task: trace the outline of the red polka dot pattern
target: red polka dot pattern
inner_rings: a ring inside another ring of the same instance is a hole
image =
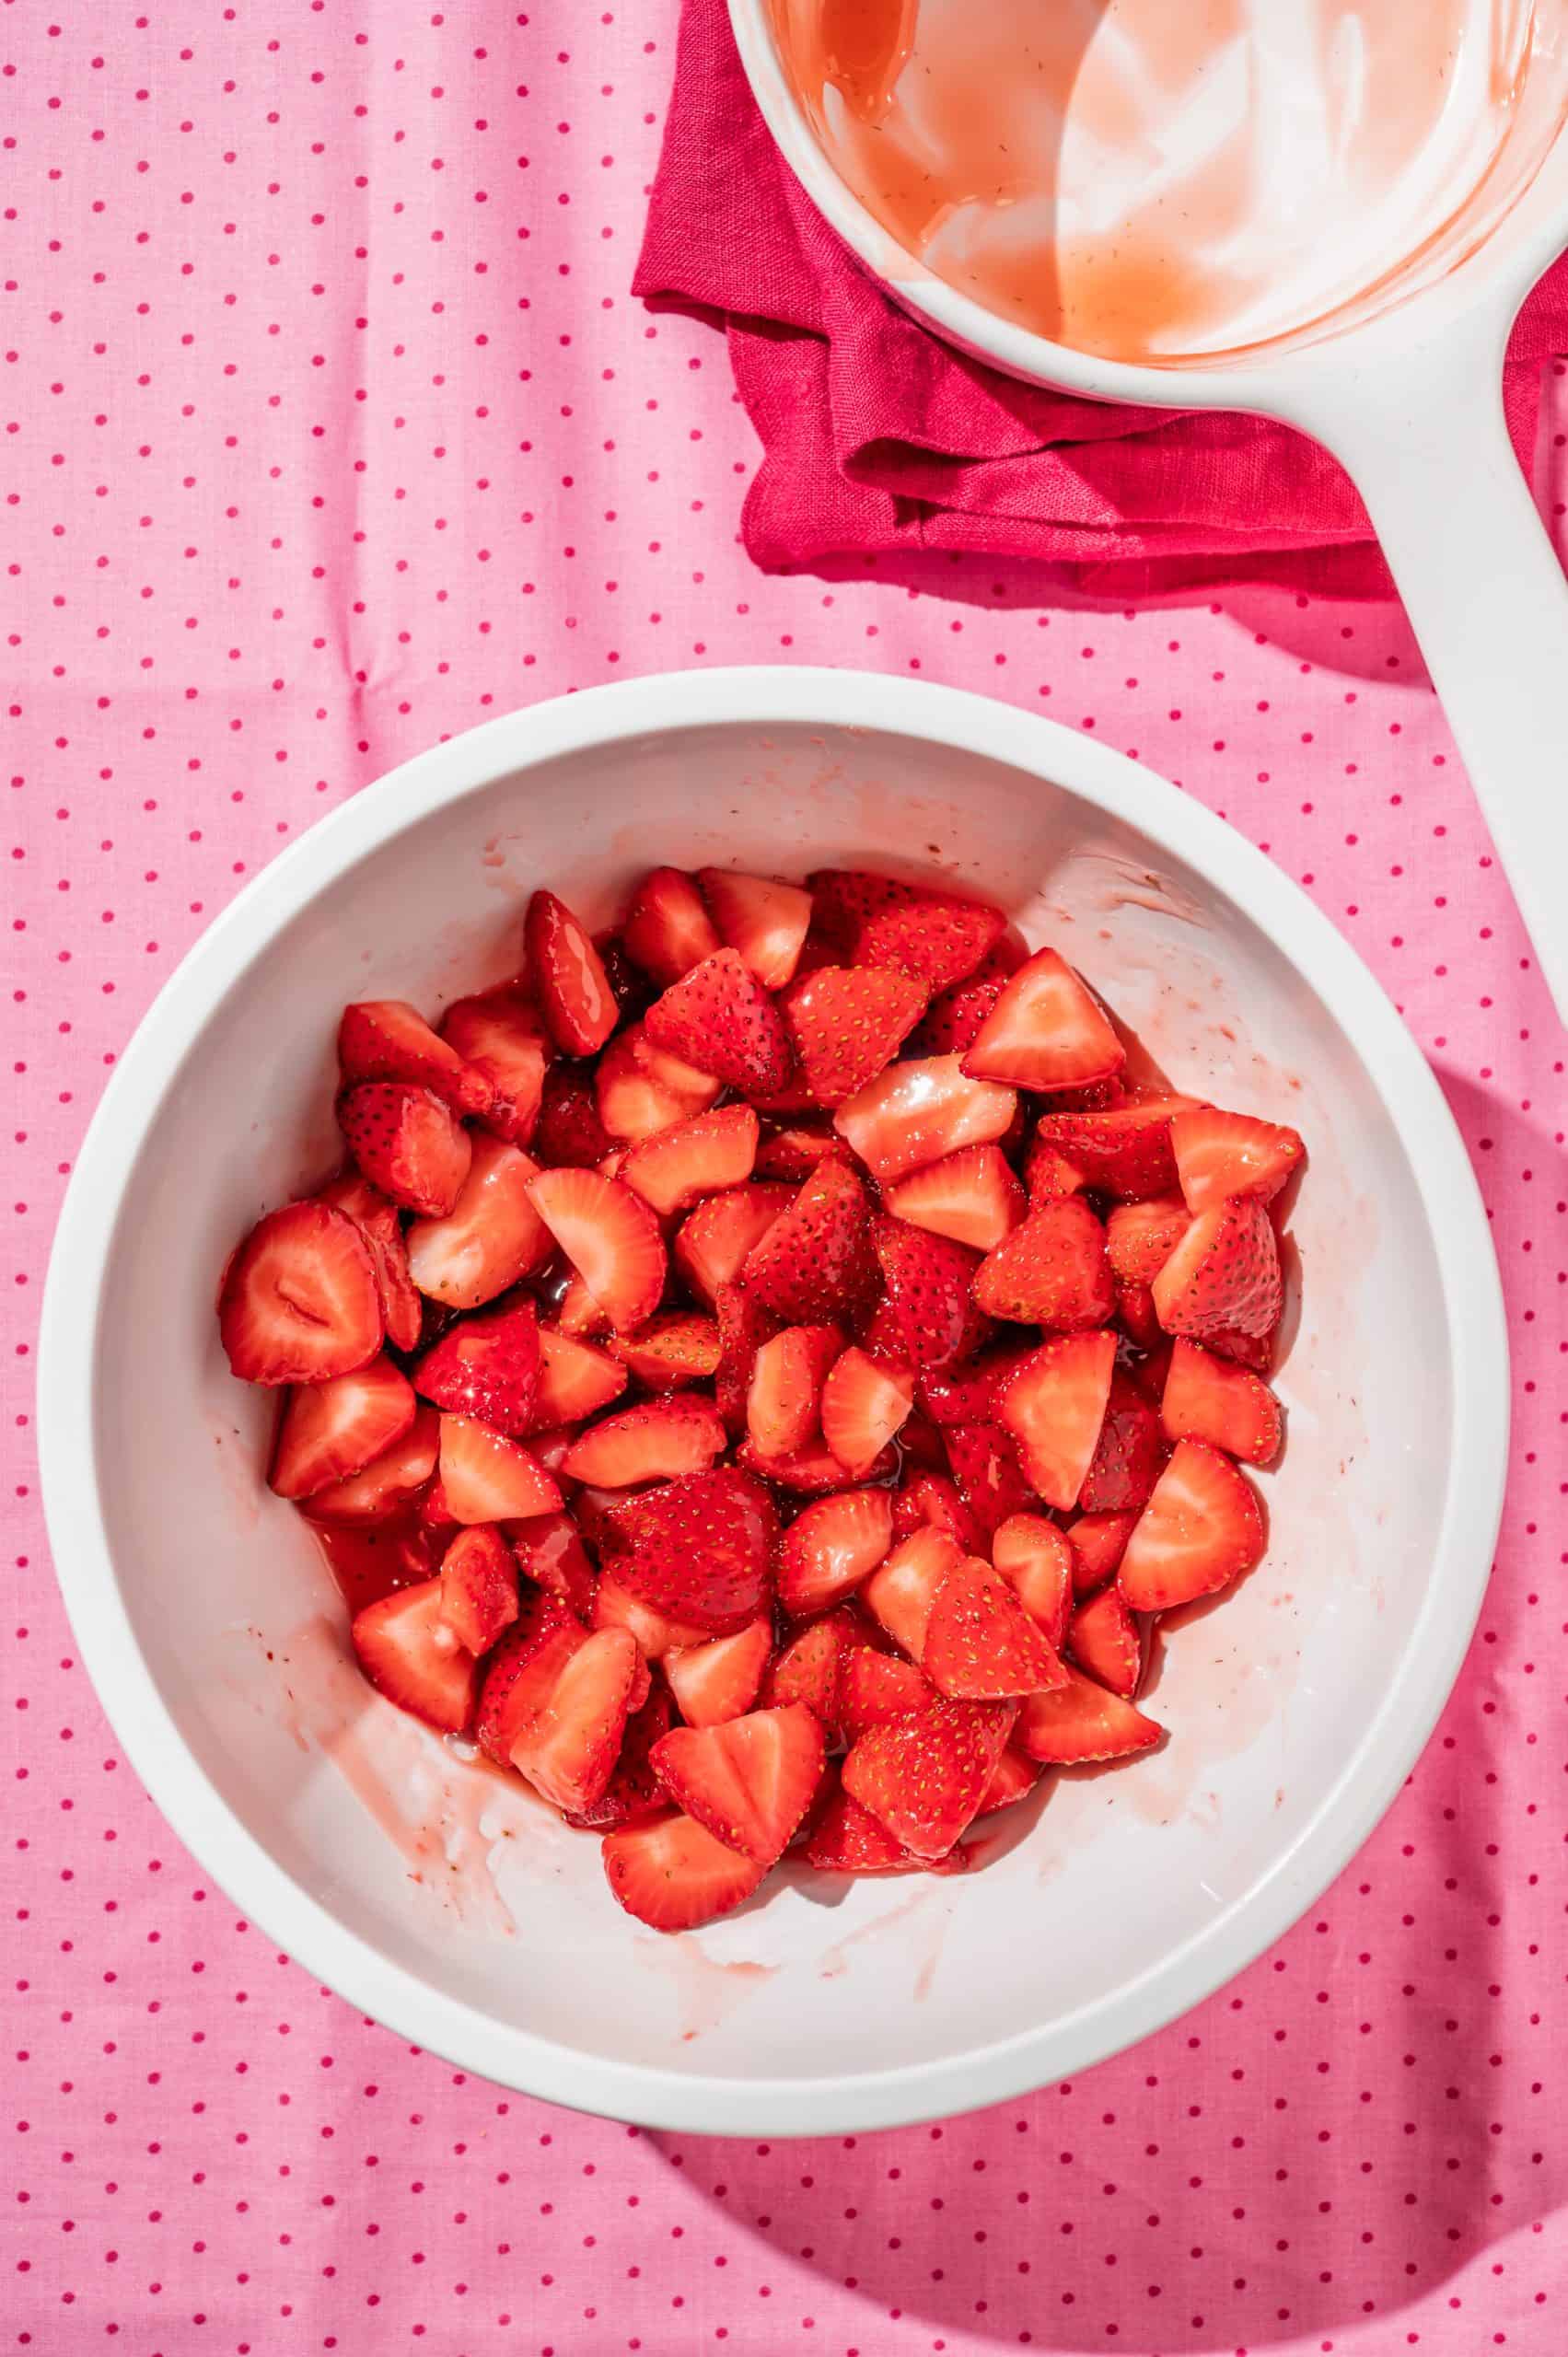
[[[8,1782],[1,2350],[291,2357],[324,2351],[585,2352],[1098,2351],[1450,2357],[1567,2347],[1561,2055],[1565,1197],[1562,1039],[1399,618],[1260,592],[1142,613],[1063,610],[1026,573],[941,563],[911,578],[763,579],[738,554],[735,520],[756,452],[715,337],[627,296],[672,49],[675,6],[355,10],[343,0],[38,0],[0,22],[0,395],[11,940],[7,1336],[9,1633],[0,1655]],[[1357,945],[1405,1009],[1465,1128],[1496,1228],[1516,1350],[1515,1472],[1495,1578],[1463,1683],[1399,1805],[1317,1910],[1240,1980],[1170,2031],[1069,2085],[942,2128],[789,2147],[640,2134],[508,2097],[398,2043],[273,1953],[183,1854],[127,1771],[74,1655],[38,1523],[29,1426],[34,1319],[54,1207],[104,1075],[160,981],[245,878],[318,814],[415,749],[515,704],[626,673],[743,660],[854,662],[985,689],[1134,751],[1261,842]]]

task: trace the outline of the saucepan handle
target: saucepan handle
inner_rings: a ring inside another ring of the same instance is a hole
[[[1357,484],[1403,600],[1560,1016],[1568,1021],[1568,584],[1512,449],[1502,406],[1502,355],[1508,320],[1501,316],[1412,351],[1388,352],[1364,370],[1322,382],[1295,418],[1335,453]]]

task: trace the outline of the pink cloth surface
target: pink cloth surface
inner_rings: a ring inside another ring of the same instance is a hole
[[[354,11],[340,0],[82,0],[0,19],[0,495],[6,778],[6,1477],[4,2090],[0,2096],[0,2346],[44,2357],[314,2357],[322,2351],[575,2357],[730,2352],[1281,2352],[1283,2357],[1553,2357],[1568,2345],[1563,2054],[1562,1426],[1568,1402],[1562,1041],[1398,611],[1255,587],[1140,610],[1044,602],[1027,563],[936,556],[899,579],[761,576],[734,538],[757,443],[712,335],[629,293],[674,52],[673,6]],[[1139,755],[1260,842],[1370,959],[1432,1056],[1466,1133],[1495,1225],[1516,1347],[1516,1464],[1494,1579],[1463,1681],[1398,1805],[1330,1893],[1270,1955],[1179,2025],[1070,2084],[939,2127],[787,2146],[628,2132],[475,2083],[364,2019],[273,1948],[182,1850],[128,1771],[75,1654],[37,1512],[29,1373],[53,1212],[99,1088],[156,988],[239,886],[314,818],[412,752],[519,702],[633,672],[736,661],[848,662],[981,688]]]
[[[746,499],[741,528],[749,554],[770,571],[877,553],[947,550],[1051,563],[1084,588],[1132,596],[1204,582],[1267,579],[1371,598],[1392,594],[1360,499],[1337,462],[1310,439],[1262,418],[1099,404],[1026,386],[942,344],[877,285],[812,203],[773,144],[750,93],[731,33],[726,0],[685,0],[675,84],[635,284],[644,296],[675,302],[725,326],[736,385],[765,451]],[[1568,261],[1542,281],[1514,333],[1507,380],[1508,419],[1522,456],[1534,442],[1541,361],[1568,348]]]

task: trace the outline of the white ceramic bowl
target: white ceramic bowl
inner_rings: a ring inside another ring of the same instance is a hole
[[[978,697],[875,676],[783,668],[691,674],[601,689],[498,720],[415,760],[322,821],[245,890],[167,984],[111,1079],[74,1175],[48,1282],[41,1381],[44,1490],[56,1563],[81,1651],[132,1761],[180,1835],[248,1915],[358,2006],[467,2069],[554,2100],[659,2126],[747,2134],[860,2130],[981,2105],[1077,2070],[1179,2014],[1274,1940],[1344,1864],[1400,1787],[1456,1677],[1487,1576],[1505,1462],[1508,1363],[1493,1251],[1472,1175],[1434,1080],[1376,983],[1310,902],[1237,833],[1142,768],[1063,728]],[[1072,1775],[1006,1820],[987,1869],[964,1878],[833,1884],[804,1874],[726,1922],[674,1940],[645,1933],[610,1900],[597,1847],[375,1697],[344,1656],[344,1613],[304,1527],[261,1480],[270,1400],[229,1377],[212,1316],[217,1272],[247,1225],[332,1164],[333,1027],[344,999],[399,993],[430,1007],[515,969],[525,896],[545,879],[598,923],[652,860],[802,872],[824,862],[927,866],[1005,903],[1032,940],[1056,940],[1136,1027],[1178,1084],[1300,1125],[1312,1156],[1292,1225],[1302,1269],[1299,1321],[1280,1381],[1291,1421],[1266,1562],[1240,1589],[1167,1640],[1150,1707],[1171,1729],[1161,1752],[1117,1772]]]

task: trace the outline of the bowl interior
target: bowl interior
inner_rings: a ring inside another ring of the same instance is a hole
[[[738,2084],[908,2073],[1086,2015],[1112,2026],[1135,1983],[1291,1864],[1412,1640],[1446,1513],[1454,1403],[1444,1292],[1425,1209],[1395,1125],[1349,1041],[1277,943],[1202,876],[1088,800],[1023,768],[889,730],[726,723],[670,729],[511,769],[423,816],[318,892],[215,1006],[155,1117],[127,1181],[98,1327],[96,1453],[102,1510],[127,1614],[166,1710],[223,1801],[279,1868],[380,1959],[479,2016],[467,2060],[507,2076],[519,2030],[600,2061]],[[271,1403],[229,1377],[212,1318],[215,1283],[233,1242],[256,1216],[334,1166],[332,1033],[342,1002],[374,993],[411,997],[427,1009],[515,970],[525,896],[545,879],[597,923],[611,917],[630,877],[655,859],[800,873],[828,862],[929,868],[1005,902],[1032,942],[1052,939],[1096,981],[1177,1085],[1300,1126],[1311,1157],[1291,1225],[1301,1280],[1281,1386],[1290,1419],[1284,1463],[1263,1481],[1273,1529],[1266,1563],[1217,1609],[1200,1609],[1162,1642],[1148,1707],[1170,1728],[1167,1747],[1135,1767],[1062,1775],[990,1832],[986,1869],[964,1878],[841,1884],[799,1872],[728,1922],[673,1941],[645,1933],[610,1901],[594,1839],[565,1830],[519,1788],[467,1761],[372,1694],[345,1657],[345,1614],[305,1527],[261,1480]]]

